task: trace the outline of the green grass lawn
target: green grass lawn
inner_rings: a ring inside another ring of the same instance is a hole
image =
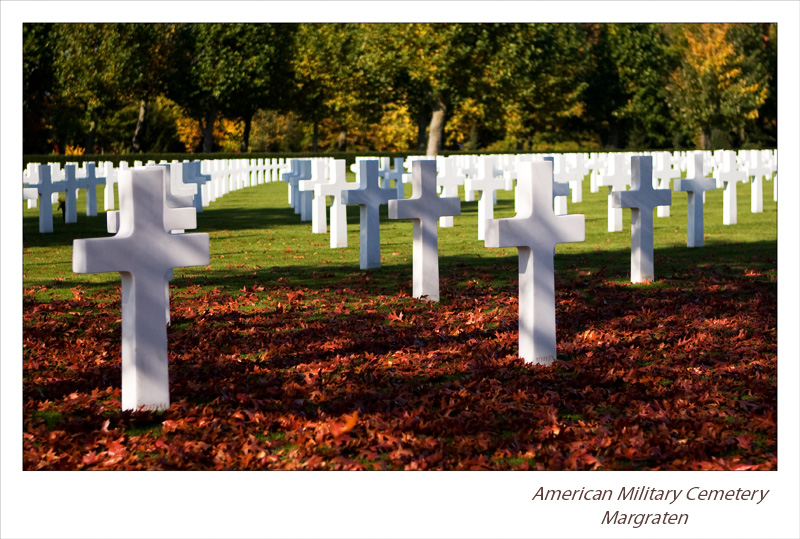
[[[310,222],[302,223],[287,204],[287,185],[279,181],[232,192],[217,200],[197,215],[197,231],[210,234],[211,266],[176,269],[174,284],[199,284],[202,290],[219,286],[233,292],[258,280],[280,279],[296,286],[330,286],[330,278],[319,275],[360,276],[358,206],[348,206],[348,248],[330,249],[328,234],[312,234]],[[723,258],[729,260],[741,254],[740,266],[774,273],[777,248],[777,205],[772,199],[770,182],[765,183],[764,212],[750,213],[750,185],[739,184],[737,225],[722,225],[722,190],[707,192],[704,213],[705,246],[698,248],[686,248],[687,194],[674,192],[670,217],[654,217],[655,280],[669,278],[678,268],[688,265],[706,267]],[[90,292],[120,284],[118,274],[74,274],[71,269],[72,239],[106,237],[102,187],[97,188],[99,216],[86,218],[84,199],[79,200],[78,223],[66,224],[54,212],[54,233],[38,234],[38,209],[23,209],[23,286],[37,289],[37,298],[72,297],[72,288],[79,286]],[[606,279],[621,283],[629,281],[630,259],[630,210],[623,210],[623,232],[607,232],[607,187],[591,194],[588,179],[583,182],[583,203],[568,203],[568,211],[585,215],[586,241],[557,245],[556,273],[582,270],[596,273],[602,270]],[[452,228],[439,228],[440,273],[463,274],[464,282],[488,278],[504,281],[515,277],[516,249],[487,249],[477,237],[477,202],[463,202],[463,187],[461,213]],[[410,220],[388,220],[386,206],[381,206],[381,268],[367,272],[374,287],[383,292],[410,290],[412,255]],[[513,192],[499,190],[495,218],[514,217]],[[406,185],[406,198],[412,189]],[[443,300],[448,290],[442,290]]]

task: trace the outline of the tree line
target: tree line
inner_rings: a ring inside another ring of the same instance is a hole
[[[77,24],[25,24],[23,29],[24,111],[24,153],[104,153],[202,151],[386,151],[438,153],[443,150],[490,151],[529,151],[775,147],[777,134],[777,28],[775,24],[364,24]]]

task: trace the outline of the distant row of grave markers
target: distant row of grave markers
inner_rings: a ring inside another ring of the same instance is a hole
[[[46,232],[47,209],[52,232],[52,205],[45,203],[54,193],[65,192],[71,213],[76,206],[78,188],[92,192],[111,176],[119,186],[120,211],[113,211],[113,192],[107,198],[107,227],[114,237],[74,240],[73,269],[76,273],[119,272],[122,279],[122,321],[123,409],[169,407],[166,336],[169,313],[168,282],[175,267],[209,264],[209,234],[187,234],[183,231],[196,227],[196,211],[227,192],[280,178],[288,183],[289,201],[303,221],[312,221],[312,233],[327,233],[326,196],[333,197],[330,215],[331,247],[347,246],[345,204],[360,206],[360,268],[368,269],[380,267],[379,205],[388,205],[389,218],[413,220],[413,297],[439,302],[438,241],[437,223],[460,214],[461,198],[452,195],[462,183],[468,196],[479,192],[479,236],[487,247],[516,247],[519,252],[519,354],[526,362],[548,364],[556,359],[554,252],[556,243],[585,241],[584,216],[567,215],[556,199],[578,189],[581,180],[567,171],[592,171],[567,158],[516,157],[512,169],[507,158],[480,157],[470,176],[453,174],[449,157],[437,174],[437,161],[422,158],[410,159],[410,174],[402,172],[404,163],[396,158],[393,169],[388,161],[366,158],[355,162],[357,182],[346,182],[345,162],[328,159],[297,159],[276,166],[259,164],[255,172],[239,163],[190,162],[105,169],[106,178],[97,178],[93,163],[78,177],[73,164],[65,166],[64,180],[53,182],[51,167],[28,168],[40,199],[40,231]],[[654,173],[653,156],[611,156],[605,172],[597,175],[593,186],[609,188],[609,229],[616,227],[623,207],[632,209],[631,281],[653,281],[653,209],[671,205],[671,190],[662,186],[667,175]],[[705,153],[696,151],[687,159],[685,178],[675,179],[674,191],[688,193],[687,246],[703,246],[703,193],[720,185],[733,191],[728,204],[735,204],[735,183],[752,177],[755,183],[773,175],[758,156],[741,164],[732,152],[721,154],[717,179],[705,177]],[[516,179],[515,218],[493,219],[495,191],[512,188]],[[87,215],[96,214],[96,200],[87,194]],[[403,185],[410,180],[413,195],[405,200]],[[754,202],[752,211],[762,211]]]

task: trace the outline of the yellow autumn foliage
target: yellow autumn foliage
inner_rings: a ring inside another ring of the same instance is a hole
[[[231,120],[223,117],[216,120],[213,134],[215,146],[221,151],[226,152],[238,152],[240,149],[240,144],[244,126],[243,122],[239,120]],[[184,144],[189,152],[201,146],[203,137],[202,131],[197,120],[187,116],[181,115],[176,122],[176,126],[179,140]]]
[[[448,145],[457,144],[466,145],[469,141],[473,126],[479,126],[483,121],[485,117],[485,108],[481,102],[474,98],[467,98],[458,103],[449,119],[446,126],[447,132],[446,142]]]
[[[85,148],[75,145],[76,146],[71,145],[67,145],[65,149],[64,155],[71,156],[77,156],[84,155],[85,151]]]
[[[416,135],[416,127],[406,104],[390,103],[382,115],[381,122],[370,132],[369,141],[377,151],[406,151],[413,148]]]

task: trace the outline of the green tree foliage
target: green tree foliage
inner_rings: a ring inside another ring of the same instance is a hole
[[[54,65],[59,95],[64,105],[74,107],[83,111],[82,130],[85,136],[84,147],[90,152],[94,150],[101,123],[122,108],[133,102],[141,103],[139,110],[143,111],[147,99],[163,92],[163,51],[170,32],[170,26],[157,24],[53,24]],[[143,128],[144,116],[140,111],[139,120],[131,141],[134,148],[138,146],[138,135]]]
[[[153,150],[159,136],[155,135],[153,127],[158,124],[158,117],[154,118],[153,126],[147,126],[148,111],[155,115],[161,110],[152,100],[164,93],[169,64],[165,61],[168,54],[171,39],[175,31],[175,25],[169,24],[114,24],[108,35],[118,55],[117,61],[120,67],[116,70],[120,94],[124,99],[138,104],[138,115],[131,142],[131,149],[135,151]]]
[[[691,139],[698,148],[709,149],[713,132],[719,133],[718,138],[725,139],[732,135],[746,139],[745,128],[759,117],[759,110],[765,103],[770,94],[770,76],[767,65],[760,64],[758,52],[746,50],[745,45],[754,38],[758,27],[750,25],[700,24],[682,25],[674,31],[675,39],[683,54],[679,67],[673,74],[669,90],[669,102],[687,138]]]
[[[471,97],[488,100],[490,93],[486,91],[491,85],[492,77],[485,77],[485,69],[491,64],[492,56],[496,51],[502,27],[498,25],[460,24],[416,24],[400,25],[383,25],[381,30],[386,39],[384,57],[385,71],[392,74],[396,94],[406,99],[410,109],[420,121],[420,132],[423,118],[428,117],[428,136],[426,150],[427,155],[434,155],[440,150],[443,138],[445,120],[447,112],[460,101]]]
[[[328,136],[322,145],[323,149],[344,151],[355,133],[364,133],[367,124],[377,123],[386,104],[386,78],[381,57],[374,48],[377,25],[359,24],[301,24],[297,33],[296,46],[293,62],[294,84],[293,107],[301,117],[312,124],[312,152],[320,148],[320,126],[327,119]]]
[[[186,24],[177,26],[174,46],[171,50],[171,70],[167,86],[167,95],[184,108],[189,115],[198,121],[203,132],[202,150],[210,153],[213,149],[213,129],[219,114],[225,114],[244,120],[245,128],[241,146],[243,151],[247,151],[250,122],[257,109],[282,106],[288,73],[290,36],[294,29],[292,25],[248,24]]]
[[[325,151],[351,149],[438,152],[442,149],[539,150],[772,146],[777,142],[777,39],[776,24],[336,24],[24,24],[24,144],[26,151],[62,151],[69,145],[93,151],[180,149],[182,139],[189,150],[217,151],[223,137],[226,147],[248,152],[253,129],[257,148]]]
[[[579,129],[579,120],[587,114],[587,57],[584,53],[587,46],[587,32],[582,26],[571,24],[516,24],[508,27],[491,70],[491,76],[495,78],[494,86],[502,96],[504,113],[510,120],[507,125],[506,138],[514,142],[518,150],[544,140],[555,142],[569,137]]]
[[[618,120],[624,122],[628,146],[639,148],[667,148],[671,146],[675,127],[667,103],[667,85],[670,74],[676,67],[675,56],[669,46],[661,25],[645,24],[612,24],[607,27],[611,64],[616,66],[617,88],[622,97],[612,114]]]
[[[27,153],[47,153],[50,149],[49,140],[53,137],[52,128],[47,125],[47,119],[55,110],[54,105],[58,96],[55,90],[54,53],[55,48],[52,42],[52,24],[25,24],[23,28],[23,118],[24,126],[23,151]]]

